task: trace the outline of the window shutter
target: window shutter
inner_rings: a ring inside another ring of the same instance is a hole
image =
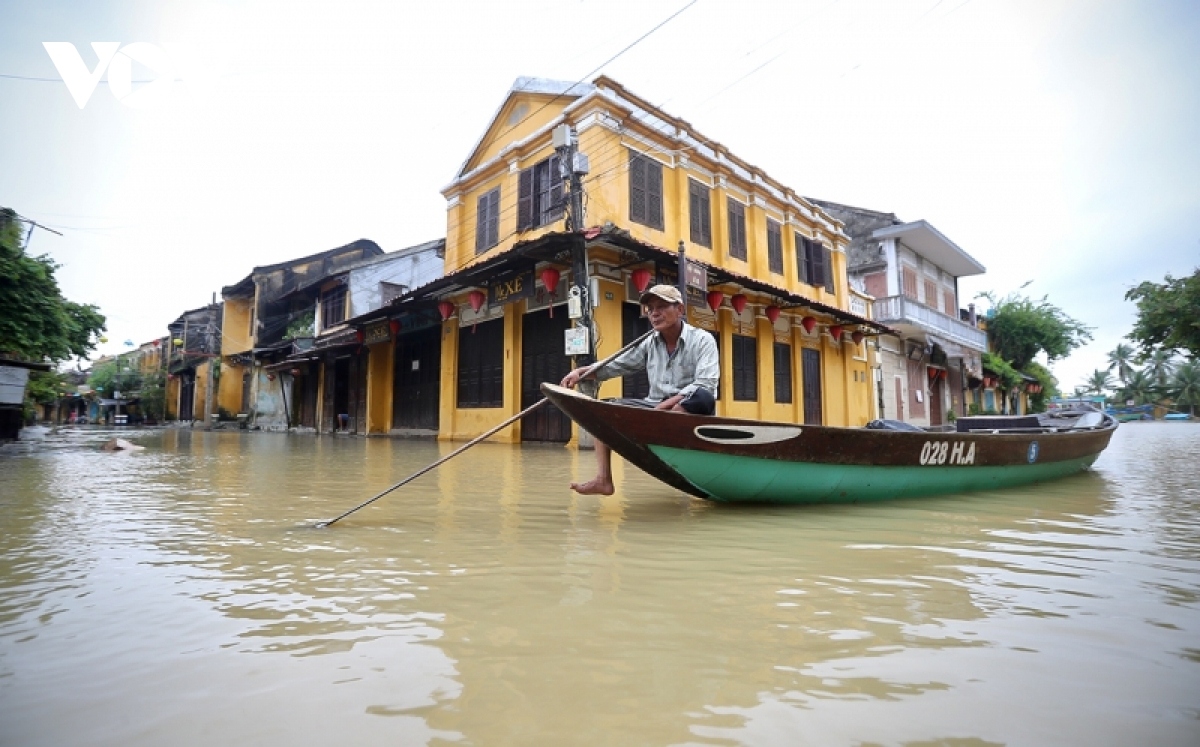
[[[729,221],[729,247],[730,257],[745,260],[747,253],[745,229],[745,217],[744,206],[731,198],[727,198]]]
[[[487,250],[489,246],[488,242],[488,218],[489,212],[488,208],[489,202],[490,192],[479,196],[477,205],[475,248],[476,254],[480,254]]]
[[[702,244],[702,228],[700,220],[701,201],[699,191],[699,186],[695,181],[689,180],[689,210],[690,232],[690,239],[693,243]]]
[[[660,230],[664,229],[663,210],[663,172],[661,163],[647,159],[646,180],[647,225]]]
[[[768,218],[767,223],[767,237],[768,259],[769,271],[779,274],[783,274],[782,240],[781,242],[781,227],[779,223]]]
[[[810,283],[808,268],[808,264],[809,240],[798,233],[794,234],[795,241],[797,272],[799,281],[805,283]]]
[[[810,270],[809,283],[815,287],[822,287],[825,283],[825,263],[824,246],[816,241],[809,241],[807,246],[811,265]]]
[[[647,200],[646,177],[647,165],[645,160],[638,154],[630,152],[629,178],[630,192],[629,198],[630,210],[630,221],[645,224],[647,220]]]
[[[533,211],[534,201],[533,168],[521,171],[519,177],[518,212],[518,231],[526,230],[534,224],[534,215]]]
[[[542,206],[543,216],[542,225],[562,219],[565,213],[564,206],[564,187],[560,165],[560,160],[558,156],[554,156],[549,159],[548,168],[548,178],[550,186],[548,192],[548,203]],[[583,228],[578,225],[577,229]]]
[[[834,273],[834,269],[832,257],[832,252],[830,247],[820,246],[824,256],[824,285],[826,290],[831,293],[835,293]]]

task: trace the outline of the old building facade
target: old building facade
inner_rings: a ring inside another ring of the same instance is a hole
[[[837,219],[679,119],[665,113],[604,76],[585,86],[534,79],[518,79],[444,194],[447,201],[446,276],[354,322],[362,329],[432,312],[440,319],[422,355],[435,354],[439,380],[437,434],[446,439],[472,438],[537,401],[541,381],[557,381],[573,363],[565,353],[567,289],[572,285],[572,245],[585,241],[589,282],[582,300],[593,308],[597,356],[610,355],[646,328],[637,300],[639,289],[652,282],[677,282],[681,243],[689,262],[688,321],[717,337],[723,371],[717,410],[722,415],[837,425],[861,425],[876,415],[870,337],[886,329],[868,318],[867,296],[851,287],[846,275],[848,238]],[[582,186],[586,201],[585,232],[564,231],[564,173],[552,133],[567,124],[588,162]],[[497,437],[514,441],[569,441],[575,431],[557,413],[540,411]],[[604,383],[600,396],[633,395],[643,383],[617,380]],[[396,378],[393,397],[411,397]],[[413,370],[426,370],[424,357]]]

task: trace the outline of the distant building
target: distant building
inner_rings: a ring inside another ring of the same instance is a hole
[[[214,376],[217,368],[213,365],[219,358],[222,331],[223,303],[214,303],[185,312],[168,325],[167,377],[165,410],[167,419],[206,421],[210,413],[205,413],[205,402],[212,406],[217,397],[208,395],[209,386],[215,387]]]
[[[365,359],[355,330],[345,324],[347,319],[365,313],[402,294],[441,275],[444,241],[438,240],[386,254],[374,241],[363,239],[344,246],[281,263],[256,268],[243,280],[222,290],[226,308],[222,346],[223,362],[229,373],[223,375],[219,405],[227,412],[245,414],[252,424],[266,428],[310,427],[323,431],[365,432],[366,424],[358,403],[365,400]]]
[[[871,297],[872,318],[898,332],[900,337],[879,336],[881,379],[877,384],[881,417],[923,425],[945,425],[952,410],[956,415],[967,415],[970,388],[979,388],[984,378],[980,356],[988,350],[986,332],[978,327],[973,304],[966,311],[960,308],[958,279],[985,273],[986,268],[925,220],[903,222],[893,214],[853,207],[824,200],[811,200],[841,222],[850,238],[847,268],[850,286]]]

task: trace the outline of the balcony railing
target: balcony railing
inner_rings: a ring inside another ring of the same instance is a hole
[[[876,299],[873,303],[873,320],[894,326],[898,324],[912,324],[934,334],[943,336],[950,340],[979,351],[987,351],[986,332],[904,296],[893,296]]]

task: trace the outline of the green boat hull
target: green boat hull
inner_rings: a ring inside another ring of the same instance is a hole
[[[850,470],[841,465],[782,461],[696,451],[651,444],[649,450],[712,501],[787,504],[856,503],[899,498],[1005,488],[1053,480],[1089,468],[1098,455],[1050,463],[986,467],[922,466],[857,466]]]

